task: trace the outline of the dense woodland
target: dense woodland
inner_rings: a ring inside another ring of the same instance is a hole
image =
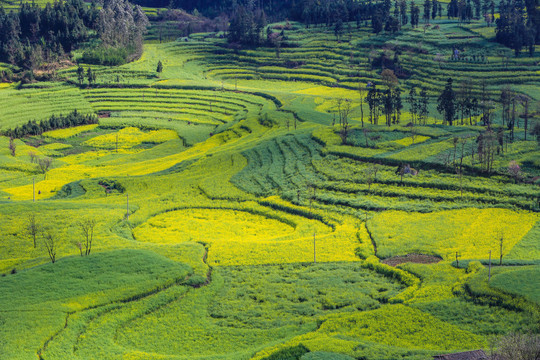
[[[540,13],[537,9],[539,0],[501,0],[497,7],[493,0],[476,0],[472,1],[452,0],[446,5],[446,11],[443,12],[443,5],[437,0],[425,0],[423,4],[416,5],[414,1],[408,5],[404,0],[393,2],[389,0],[376,2],[336,1],[320,1],[306,0],[298,3],[293,3],[287,16],[282,16],[278,20],[289,18],[301,21],[307,26],[321,24],[333,26],[337,38],[346,31],[344,23],[355,22],[358,27],[362,21],[370,20],[374,33],[386,32],[395,33],[408,23],[417,28],[421,22],[426,26],[433,19],[445,17],[462,22],[469,22],[473,19],[483,19],[490,27],[495,21],[496,31],[496,41],[514,50],[516,57],[524,49],[533,54],[535,44],[540,44]],[[257,7],[253,1],[245,5],[239,5],[232,8],[232,16],[229,41],[254,46],[265,42],[262,32],[267,20],[267,13],[273,14],[273,21],[276,15],[274,2],[269,2]],[[495,20],[496,9],[501,15]],[[272,46],[275,42],[268,39],[267,43]]]
[[[28,69],[33,70],[43,63],[55,62],[62,59],[73,50],[97,36],[100,41],[98,45],[89,47],[88,51],[85,55],[85,60],[90,63],[112,63],[119,64],[140,56],[142,49],[142,35],[148,24],[147,18],[140,7],[133,7],[129,2],[121,0],[106,1],[100,11],[94,2],[90,7],[80,0],[69,0],[64,2],[48,3],[43,9],[34,3],[22,2],[19,11],[6,13],[0,6],[0,60]],[[122,59],[108,59],[110,53],[121,52]],[[99,52],[108,54],[100,57]]]

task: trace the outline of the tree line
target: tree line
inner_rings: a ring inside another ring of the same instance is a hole
[[[90,31],[97,29],[99,10],[94,6],[87,7],[82,0],[68,0],[63,2],[48,3],[43,9],[34,3],[22,2],[18,11],[6,13],[0,6],[0,60],[29,69],[35,69],[43,61],[54,61],[68,52],[77,47],[83,42],[88,40]]]
[[[496,41],[514,50],[517,57],[523,48],[527,48],[532,57],[535,49],[534,44],[540,44],[540,11],[537,10],[538,0],[501,0],[499,7],[499,17],[496,21]]]
[[[118,65],[135,60],[142,55],[143,47],[143,36],[149,24],[148,19],[141,7],[137,5],[133,6],[128,0],[104,0],[103,7],[100,11],[97,26],[97,32],[101,41],[100,45],[94,48],[90,48],[83,53],[82,61],[93,64],[112,65]]]
[[[109,49],[129,49],[129,55],[140,55],[142,48],[142,34],[148,24],[148,19],[140,7],[134,7],[126,0],[105,0],[102,10],[98,8],[94,1],[89,7],[81,0],[68,0],[49,3],[42,9],[34,3],[21,2],[18,12],[7,12],[0,5],[0,61],[7,62],[27,69],[34,70],[44,62],[56,62],[93,37],[98,37],[101,41],[101,47]],[[126,62],[130,57],[126,55]]]
[[[3,136],[14,138],[21,138],[27,136],[31,136],[40,135],[47,131],[83,125],[98,124],[98,117],[93,114],[83,114],[75,110],[67,115],[52,115],[49,119],[36,122],[35,120],[29,121],[25,124],[12,129],[10,129],[3,131]]]

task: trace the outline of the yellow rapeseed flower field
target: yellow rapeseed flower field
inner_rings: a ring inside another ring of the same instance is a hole
[[[414,139],[413,141],[413,137],[407,137],[397,140],[393,141],[396,143],[404,146],[408,146],[426,141],[427,140],[431,138],[427,136],[418,135],[414,137]]]
[[[159,130],[147,132],[144,132],[137,128],[133,127],[127,127],[116,132],[95,137],[86,141],[85,144],[97,148],[106,148],[113,149],[118,143],[118,148],[130,148],[145,143],[161,143],[178,138],[178,136],[175,131],[169,130]]]
[[[443,211],[425,214],[399,211],[386,211],[377,215],[367,223],[369,229],[377,244],[379,256],[386,257],[411,253],[421,253],[436,254],[450,260],[455,258],[455,252],[463,259],[486,259],[491,249],[493,257],[499,256],[500,248],[499,240],[503,236],[503,255],[508,253],[535,224],[539,219],[538,214],[504,209],[472,209],[466,209]]]
[[[189,208],[181,210],[168,212],[158,215],[132,230],[137,241],[151,242],[168,245],[192,241],[209,244],[210,250],[208,261],[210,265],[246,265],[303,262],[313,261],[314,239],[315,234],[317,261],[323,262],[334,261],[358,261],[354,250],[360,246],[356,236],[356,228],[348,223],[337,226],[335,232],[317,221],[294,216],[281,220],[249,211],[230,209],[204,209]]]
[[[69,138],[84,132],[90,131],[98,127],[98,124],[92,124],[90,125],[85,125],[68,128],[64,129],[60,129],[44,132],[43,135],[44,136],[55,139],[64,139]]]

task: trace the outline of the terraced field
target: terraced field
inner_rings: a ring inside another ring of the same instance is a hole
[[[444,126],[434,104],[449,75],[458,84],[469,79],[474,93],[480,92],[483,80],[494,100],[505,83],[539,101],[540,68],[536,57],[512,58],[504,67],[498,53],[501,47],[485,39],[493,35],[479,22],[463,25],[441,19],[425,31],[408,27],[395,35],[375,35],[353,23],[338,43],[331,27],[306,28],[295,22],[284,32],[292,46],[283,47],[278,58],[274,48],[234,49],[214,34],[195,34],[177,41],[147,44],[140,60],[115,68],[91,66],[97,75],[96,85],[78,84],[75,67],[59,71],[61,82],[0,86],[0,131],[74,110],[99,115],[99,124],[57,130],[13,140],[0,135],[0,306],[0,359],[25,359],[321,359],[425,359],[437,354],[486,348],[499,337],[512,332],[539,333],[538,293],[527,279],[537,279],[540,253],[539,149],[537,140],[519,125],[511,141],[494,153],[492,173],[484,172],[478,153],[478,137],[486,130],[477,117],[463,125]],[[367,120],[368,108],[357,89],[371,80],[381,85],[379,59],[383,52],[404,71],[399,81],[405,95],[412,86],[427,88],[431,103],[426,124],[408,124],[412,118],[405,100],[400,124],[374,125]],[[339,121],[339,101],[351,100],[348,140],[343,143]],[[468,60],[449,61],[450,51],[455,46],[466,47]],[[493,129],[502,131],[499,103],[495,103]],[[520,178],[508,172],[511,160],[520,165]],[[88,248],[88,224],[92,224],[92,247]],[[157,75],[156,64],[162,59],[164,70]],[[32,220],[38,233],[34,247]],[[531,114],[529,131],[538,120]],[[493,263],[491,282],[486,264]],[[147,37],[155,42],[155,29]],[[437,52],[445,61],[434,61]]]

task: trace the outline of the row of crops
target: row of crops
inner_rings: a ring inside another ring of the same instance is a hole
[[[195,55],[204,56],[203,63],[207,65],[206,76],[221,79],[263,79],[287,81],[306,81],[354,89],[370,80],[378,80],[382,62],[403,75],[405,88],[415,86],[427,88],[431,94],[436,95],[441,91],[448,77],[452,77],[456,84],[470,82],[474,92],[479,92],[484,84],[493,95],[501,87],[509,83],[516,85],[532,85],[539,81],[538,66],[533,58],[506,58],[502,47],[490,43],[484,38],[473,33],[469,29],[441,19],[425,32],[421,29],[405,31],[395,36],[370,34],[370,29],[353,27],[338,43],[331,29],[302,29],[298,26],[285,32],[288,41],[298,46],[280,48],[279,58],[273,48],[259,48],[255,50],[233,50],[224,48],[221,40],[207,39],[201,41],[178,44],[182,49]],[[460,60],[451,60],[454,48],[460,50]],[[536,97],[536,93],[528,95]]]

